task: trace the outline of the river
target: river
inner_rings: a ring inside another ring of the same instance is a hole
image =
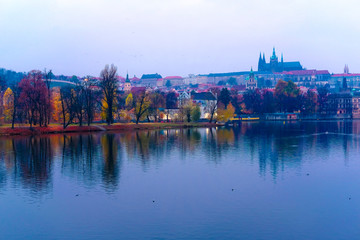
[[[7,239],[311,239],[358,239],[360,234],[360,121],[323,121],[319,122],[262,122],[246,123],[234,128],[214,128],[157,130],[116,133],[72,134],[29,137],[0,137],[0,239]]]

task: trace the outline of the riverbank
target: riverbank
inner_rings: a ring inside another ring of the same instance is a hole
[[[103,131],[110,132],[116,132],[138,130],[164,129],[190,128],[201,128],[222,126],[222,124],[212,123],[142,123],[138,124],[130,123],[118,123],[111,125],[103,125],[79,126],[69,126],[65,129],[60,125],[51,125],[47,127],[33,127],[33,128],[21,126],[22,127],[16,127],[13,129],[10,127],[0,127],[0,136],[13,136],[18,135],[22,136],[41,135],[51,134],[66,133],[74,133],[97,132]]]

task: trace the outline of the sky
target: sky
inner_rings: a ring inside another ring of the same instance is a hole
[[[52,69],[54,74],[75,75],[81,76],[90,75],[97,76],[107,63],[117,65],[119,74],[123,76],[128,72],[130,76],[152,73],[158,73],[164,76],[244,71],[256,69],[260,52],[264,52],[268,62],[274,46],[279,57],[283,53],[284,61],[300,61],[304,68],[311,69],[328,70],[332,73],[342,73],[345,64],[349,65],[350,72],[360,72],[360,2],[352,0],[212,0],[24,0],[0,0],[0,67],[17,71],[26,72],[35,69]]]

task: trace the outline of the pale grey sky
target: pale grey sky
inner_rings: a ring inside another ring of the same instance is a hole
[[[267,61],[275,45],[279,58],[282,51],[285,61],[299,60],[305,68],[327,69],[331,72],[342,72],[344,65],[348,64],[351,72],[360,72],[360,2],[353,0],[292,0],[138,0],[0,0],[0,67],[20,71],[28,71],[34,69],[52,69],[55,74],[79,75],[81,76],[89,74],[97,76],[106,63],[113,63],[118,67],[120,75],[125,75],[128,69],[130,75],[148,73],[159,73],[165,76],[205,73],[249,70],[251,66],[257,69],[259,51],[265,52]]]

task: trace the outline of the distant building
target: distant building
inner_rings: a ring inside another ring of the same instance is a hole
[[[124,85],[124,91],[126,92],[130,92],[131,90],[131,82],[130,82],[128,74],[127,73],[126,79]]]
[[[265,56],[265,54],[261,55],[261,52],[259,57],[258,66],[258,71],[262,71],[275,72],[291,71],[298,70],[303,70],[303,68],[299,61],[289,62],[284,62],[283,60],[283,56],[281,53],[281,61],[279,62],[275,52],[275,48],[273,48],[273,53],[270,59],[270,63],[266,63]]]
[[[292,81],[299,86],[312,87],[319,86],[323,86],[329,83],[330,76],[331,76],[328,70],[294,70],[296,71],[291,71],[284,73],[285,75],[285,80],[290,80]]]
[[[246,80],[246,89],[249,90],[253,90],[257,88],[257,78],[256,78],[252,69],[252,67],[249,75]]]
[[[162,76],[156,73],[157,74],[143,74],[140,81],[142,86],[154,87],[158,86],[158,80],[162,80]],[[162,87],[162,82],[161,85]],[[159,84],[160,86],[160,83]]]
[[[166,85],[168,81],[170,82],[171,86],[180,86],[184,84],[184,79],[182,77],[178,76],[168,76],[164,78],[164,83],[162,84]]]
[[[338,90],[341,88],[342,82],[345,77],[347,82],[348,87],[353,88],[360,88],[360,74],[358,73],[349,73],[349,69],[348,65],[345,65],[344,69],[344,73],[336,74],[332,74],[329,80],[329,85],[330,83],[331,88]]]

